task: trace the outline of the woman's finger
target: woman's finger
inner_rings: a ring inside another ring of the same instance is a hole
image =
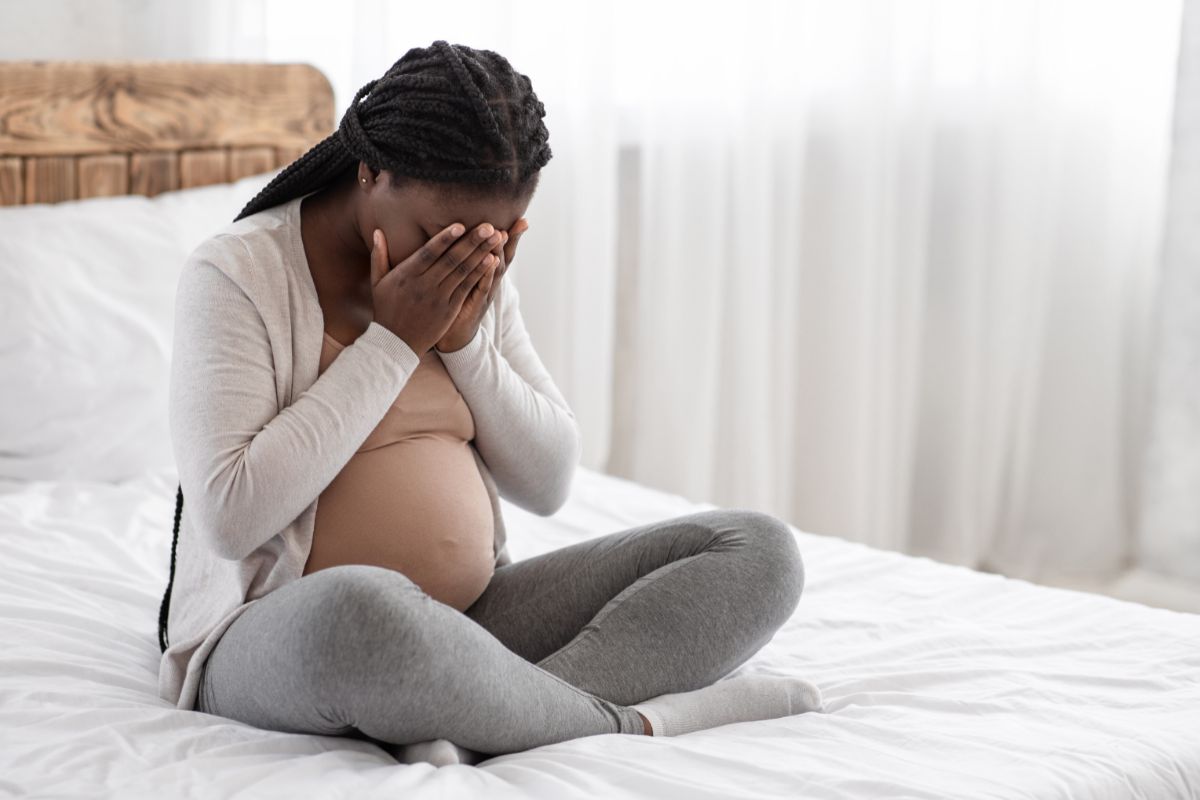
[[[453,223],[432,238],[404,260],[400,264],[413,275],[420,275],[433,266],[451,246],[458,242],[465,232],[465,227],[460,223]]]
[[[522,217],[512,227],[508,240],[505,244],[505,261],[510,263],[514,260],[518,242],[520,238],[529,227],[528,221]]]
[[[481,274],[487,271],[486,261],[490,252],[502,238],[490,223],[484,223],[454,244],[431,270],[440,270],[441,274],[439,286],[443,288],[456,286],[465,280],[471,279],[477,272]],[[477,282],[478,278],[474,278],[472,283]]]
[[[390,268],[385,237],[380,229],[373,230],[372,248],[370,258],[370,278],[372,286],[377,285],[382,278],[386,275]]]
[[[502,250],[498,257],[500,261],[491,272],[490,279],[491,282],[485,300],[485,308],[490,305],[498,289],[499,284],[504,272],[508,266]]]

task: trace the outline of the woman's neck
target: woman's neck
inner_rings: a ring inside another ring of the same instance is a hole
[[[349,180],[341,180],[305,198],[301,204],[302,235],[310,266],[320,270],[326,287],[336,290],[349,289],[360,286],[370,275],[370,253],[357,230],[357,209],[353,192],[354,185],[352,173]]]

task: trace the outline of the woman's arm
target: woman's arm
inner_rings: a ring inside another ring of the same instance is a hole
[[[481,324],[473,340],[462,348],[448,353],[437,352],[471,410],[476,430],[475,445],[494,478],[502,496],[534,514],[548,516],[556,512],[567,500],[581,451],[581,436],[575,416],[535,351],[527,333],[519,307],[519,294],[514,283],[506,281],[500,289],[501,341],[502,352],[498,350],[486,325]]]
[[[279,409],[273,356],[267,328],[256,306],[242,289],[213,263],[224,257],[249,257],[239,239],[222,236],[227,241],[204,243],[185,264],[177,291],[174,348],[170,374],[169,419],[172,442],[187,512],[203,540],[220,558],[242,560],[296,519],[334,478],[382,418],[420,361],[405,341],[374,321],[289,407]]]

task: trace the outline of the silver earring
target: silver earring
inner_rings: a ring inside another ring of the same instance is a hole
[[[364,177],[360,179],[363,184],[367,183],[367,179]]]

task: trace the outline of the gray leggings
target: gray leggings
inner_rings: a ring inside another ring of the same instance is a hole
[[[272,730],[361,737],[391,746],[443,737],[482,754],[502,754],[589,735],[609,733],[643,734],[641,719],[630,705],[658,695],[702,688],[729,674],[756,653],[793,614],[803,589],[804,569],[796,540],[787,526],[767,513],[737,509],[707,510],[604,535],[499,567],[481,597],[463,613],[432,599],[400,572],[369,565],[343,565],[310,573],[264,596],[232,623],[209,655],[200,683],[198,710]]]

